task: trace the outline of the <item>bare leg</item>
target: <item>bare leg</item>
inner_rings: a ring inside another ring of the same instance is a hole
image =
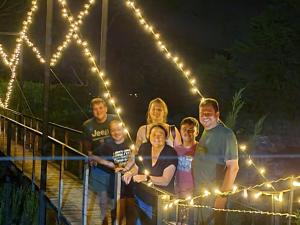
[[[108,194],[105,190],[104,192],[101,192],[100,195],[100,201],[99,199],[100,204],[100,208],[101,216],[100,214],[101,219],[101,223],[103,223],[104,220],[107,212],[108,206],[109,201]]]

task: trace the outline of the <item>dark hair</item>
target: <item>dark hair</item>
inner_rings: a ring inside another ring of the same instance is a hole
[[[151,133],[154,128],[159,128],[163,130],[165,134],[166,139],[168,137],[168,133],[167,129],[162,125],[164,124],[157,123],[152,126],[151,127],[149,131],[149,137]]]
[[[181,127],[181,126],[185,124],[192,125],[195,127],[196,127],[198,133],[199,131],[199,124],[198,120],[193,117],[187,117],[183,119],[182,120],[180,124],[180,129]]]
[[[218,100],[216,100],[212,98],[202,98],[199,105],[199,108],[205,106],[212,106],[214,108],[215,112],[219,112],[219,105],[217,101]]]
[[[103,104],[106,108],[107,106],[107,105],[105,101],[106,100],[101,99],[103,98],[95,97],[97,98],[93,98],[90,103],[90,107],[93,108],[94,105],[97,104]]]

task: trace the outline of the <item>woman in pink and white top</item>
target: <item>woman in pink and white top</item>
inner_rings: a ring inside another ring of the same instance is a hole
[[[192,163],[194,156],[197,144],[196,138],[199,132],[199,123],[195,118],[191,117],[187,117],[182,120],[180,126],[180,132],[183,144],[174,147],[178,156],[178,163],[176,175],[175,180],[175,193],[181,198],[185,198],[193,194],[194,183],[193,179],[192,168]]]
[[[146,125],[142,125],[138,130],[136,140],[136,149],[138,150],[141,145],[142,144],[148,142],[149,134],[149,132],[153,124],[163,124],[165,128],[168,132],[167,140],[166,141],[167,145],[173,147],[181,144],[181,139],[180,134],[176,127],[172,125],[167,124],[167,120],[168,110],[166,103],[160,98],[154,98],[149,104],[147,114],[147,123]]]

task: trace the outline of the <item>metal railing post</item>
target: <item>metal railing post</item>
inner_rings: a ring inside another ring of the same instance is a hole
[[[79,162],[79,168],[78,166],[79,172],[79,178],[82,179],[83,175],[82,176],[83,170],[83,163],[81,159]],[[83,152],[83,145],[81,140],[79,146],[79,151],[82,152]]]
[[[60,221],[62,208],[63,195],[64,189],[64,182],[63,178],[64,174],[64,151],[65,147],[63,144],[61,151],[62,149],[61,154],[60,168],[59,175],[59,184],[58,201],[58,221]]]
[[[33,145],[32,152],[32,172],[31,176],[32,184],[32,190],[34,190],[35,175],[35,164],[36,166],[35,157],[35,145]],[[35,137],[34,138],[35,140]]]
[[[3,145],[5,146],[7,142],[7,138],[6,140],[7,136],[6,138],[7,134],[7,122],[5,118],[3,118]]]
[[[10,121],[7,121],[7,133],[6,140],[7,138],[6,146],[7,144],[6,154],[9,156],[11,156],[11,147],[12,131],[12,125]]]
[[[15,137],[14,150],[14,154],[12,155],[16,156],[17,149],[18,139],[18,128],[19,127],[15,126]]]
[[[0,134],[2,134],[2,117],[0,117]]]
[[[32,138],[33,140],[32,136],[32,132],[30,132],[29,135],[29,149],[32,149]],[[31,117],[29,126],[32,128],[33,124],[33,121]]]
[[[118,220],[120,220],[120,207],[121,191],[121,173],[119,172],[117,173],[115,173],[115,186],[114,190],[115,196],[114,194],[115,198],[115,202],[116,214],[116,219],[114,225],[118,225],[122,223],[123,222]]]
[[[3,143],[4,146],[3,142],[4,144],[4,137],[2,138],[3,133],[2,128],[2,122],[3,120],[1,116],[0,117],[0,136],[1,140],[0,138],[1,142],[1,147]],[[3,150],[4,150],[4,149],[3,148]]]
[[[1,146],[3,146],[3,150],[4,152],[5,139],[4,132],[5,128],[4,123],[4,118],[0,117],[1,131],[0,129],[1,133],[0,134],[1,134],[0,138],[1,136]]]
[[[69,139],[69,135],[67,131],[65,131],[64,134],[64,142],[67,146],[68,145]],[[68,161],[65,161],[64,164],[65,167],[63,168],[67,169],[68,167]],[[67,157],[68,157],[68,152],[64,152],[64,155]],[[64,149],[62,150],[64,151]]]
[[[168,212],[162,208],[165,206],[166,202],[167,204],[170,200],[170,196],[168,195],[158,195],[157,202],[157,217],[156,219],[157,223],[155,224],[160,225],[166,224],[163,222],[167,219],[169,219],[168,216],[169,218]]]
[[[25,160],[25,151],[27,138],[26,133],[26,127],[24,127],[23,130],[23,136],[22,151],[22,158],[23,156],[22,165],[22,172],[24,172],[24,164],[26,163]],[[26,125],[26,121],[24,116],[23,118],[23,122],[24,126]]]
[[[37,138],[35,140],[37,141],[34,141],[34,143],[36,146],[37,151],[39,148],[39,137],[35,135]],[[39,129],[39,125],[37,120],[36,122],[36,129],[38,132]]]
[[[51,153],[52,159],[54,159],[55,155],[55,144],[54,143],[52,144]],[[55,127],[53,126],[51,135],[54,139],[55,138],[56,132],[55,131]]]
[[[84,166],[83,183],[83,192],[82,209],[82,225],[87,225],[87,218],[88,200],[88,193],[89,175],[89,165],[88,158],[87,156],[84,160]]]
[[[294,195],[294,187],[295,186],[291,185],[291,189],[289,199],[289,213],[291,214],[293,213],[293,209]],[[288,225],[291,225],[292,219],[290,216],[288,219]],[[291,181],[292,183],[294,179],[292,179]]]

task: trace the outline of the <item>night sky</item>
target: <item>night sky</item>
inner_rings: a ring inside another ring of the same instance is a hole
[[[151,37],[149,37],[122,1],[110,1],[108,28],[107,57],[107,72],[112,82],[112,90],[125,110],[131,123],[139,124],[143,122],[148,100],[160,96],[165,99],[170,109],[170,118],[172,122],[177,122],[185,115],[176,112],[183,110],[195,116],[197,115],[197,107],[199,99],[191,94],[187,82],[175,68],[161,55]],[[249,22],[251,18],[258,15],[266,8],[268,1],[247,1],[195,0],[186,1],[180,0],[162,0],[160,1],[136,1],[143,10],[144,15],[152,22],[154,27],[159,31],[171,50],[176,52],[192,70],[199,70],[199,65],[208,61],[217,53],[224,53],[234,42],[247,34],[249,27]],[[97,78],[90,71],[88,65],[75,44],[71,44],[58,65],[54,70],[65,84],[77,84],[82,82],[88,85],[88,91],[81,96],[79,102],[89,102],[90,98],[103,92]],[[82,29],[82,34],[88,41],[98,61],[100,38],[100,4],[98,0],[84,22]],[[22,74],[22,80],[42,81],[43,73],[43,67],[37,63],[30,50],[25,47]],[[34,43],[44,52],[45,12],[45,2],[42,1],[29,33]],[[57,3],[55,3],[53,30],[53,51],[63,39],[68,27],[67,23],[61,18],[60,11]],[[4,17],[0,21],[0,30],[7,31],[19,30],[20,17]],[[69,6],[76,16],[84,1],[78,1]],[[1,43],[7,43],[10,50],[15,38],[0,36]],[[200,82],[199,88],[209,93],[210,88],[201,82],[201,74],[195,74]],[[237,90],[228,90],[231,95]],[[53,79],[53,84],[57,82]]]

